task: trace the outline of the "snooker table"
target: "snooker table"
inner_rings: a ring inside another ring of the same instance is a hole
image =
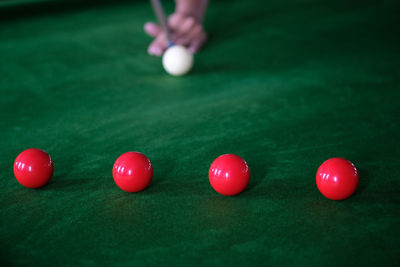
[[[0,1],[0,221],[0,261],[1,265],[58,266],[133,266],[137,265],[254,266],[399,266],[400,262],[400,134],[400,64],[399,1],[290,0],[211,1],[205,21],[209,42],[195,57],[194,70],[184,77],[171,77],[163,71],[160,58],[147,55],[146,50],[151,39],[143,33],[143,23],[155,19],[148,1]],[[343,201],[332,201],[321,195],[315,184],[316,171],[321,163],[330,157],[345,157],[356,165],[360,174],[360,182],[355,195]],[[233,153],[245,158],[252,174],[248,188],[234,198],[217,194],[208,182],[208,168],[216,156]],[[112,180],[112,166],[117,157],[126,151],[141,151],[153,162],[154,180],[146,190],[132,194],[120,190]],[[22,187],[12,175],[13,161],[20,152],[31,147],[43,149],[51,155],[55,168],[54,176],[48,185],[35,190]],[[164,1],[167,12],[173,11],[173,1]]]

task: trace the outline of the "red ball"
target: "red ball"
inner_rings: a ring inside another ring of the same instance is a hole
[[[211,165],[209,171],[209,179],[210,183],[214,190],[223,195],[230,196],[236,195],[240,193],[245,189],[249,182],[250,178],[250,170],[248,165],[245,160],[238,156],[233,154],[226,154],[218,157]]]
[[[335,200],[342,200],[347,198],[351,196],[356,190],[358,185],[359,179],[359,175],[357,170],[353,163],[345,159],[341,158],[331,158],[324,162],[319,168],[317,172],[316,179],[316,183],[319,190],[324,196],[330,199]]]
[[[130,192],[138,192],[146,188],[150,183],[152,179],[153,173],[153,169],[152,165],[150,161],[144,154],[137,152],[126,152],[119,157],[115,162],[113,168],[113,176],[114,180],[118,187],[125,191]]]
[[[39,149],[33,148],[24,151],[19,154],[16,159],[14,163],[13,171],[16,178],[20,184],[26,187],[31,188],[38,188],[44,186],[51,179],[54,170],[54,166],[53,162],[50,157],[47,153]]]

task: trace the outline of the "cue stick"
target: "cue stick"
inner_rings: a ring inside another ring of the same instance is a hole
[[[169,47],[173,45],[170,32],[168,28],[167,19],[164,10],[160,1],[161,0],[150,0],[154,11],[157,18],[160,24],[162,29],[166,35]]]

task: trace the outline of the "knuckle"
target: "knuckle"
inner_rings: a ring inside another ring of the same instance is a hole
[[[193,17],[189,17],[186,19],[186,23],[191,26],[195,24],[195,19]]]

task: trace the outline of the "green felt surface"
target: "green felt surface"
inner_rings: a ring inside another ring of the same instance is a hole
[[[400,78],[399,5],[394,1],[294,1],[212,1],[205,22],[211,39],[205,49],[196,55],[194,68],[190,75],[179,78],[168,76],[162,69],[160,59],[145,54],[150,39],[143,32],[143,23],[154,18],[148,2],[135,2],[81,6],[77,4],[27,4],[1,8],[0,12],[5,18],[0,25],[0,261],[12,265],[70,266],[83,265],[125,266],[142,265],[247,265],[304,266],[395,265],[400,263],[400,225],[399,154]],[[357,193],[347,200],[338,202],[325,199],[315,187],[315,172],[324,160],[336,156],[348,158],[360,169],[360,184]],[[224,197],[213,191],[208,182],[208,168],[214,158],[223,153],[235,153],[246,159],[253,173],[248,189],[237,197]],[[111,174],[112,165],[119,155],[130,150],[144,152],[153,162],[155,174],[151,186],[140,194],[123,193],[114,183]],[[12,164],[19,152],[30,147],[37,147],[49,152],[55,162],[55,172],[50,184],[38,190],[23,189],[13,177]]]

